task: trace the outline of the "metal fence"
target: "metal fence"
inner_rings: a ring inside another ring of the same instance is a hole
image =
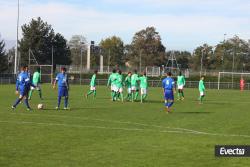
[[[234,83],[230,82],[220,82],[220,89],[240,89],[240,86],[238,82],[236,83],[235,81]],[[1,85],[6,84],[15,84],[16,79],[15,75],[8,76],[6,75],[5,77],[1,76],[0,79],[0,83]],[[70,84],[76,85],[80,85],[81,82],[81,85],[89,85],[90,81],[90,79],[85,79],[75,78],[69,80]],[[199,82],[200,81],[186,81],[186,83],[185,87],[188,88],[198,88]],[[148,80],[148,83],[149,87],[161,87],[161,80]],[[205,85],[207,89],[218,89],[218,82],[205,82]],[[108,81],[107,79],[97,79],[97,85],[106,85]],[[245,85],[245,89],[248,90],[250,90],[250,83],[246,83]]]

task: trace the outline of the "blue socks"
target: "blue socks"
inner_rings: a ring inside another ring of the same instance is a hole
[[[22,99],[23,98],[18,98],[14,104],[13,107],[15,107],[19,104]]]
[[[166,102],[165,105],[165,106],[169,108],[175,103],[173,102]]]
[[[24,101],[24,103],[29,110],[30,108],[29,104],[28,101],[27,97]]]
[[[169,109],[174,103],[175,102],[169,102],[169,107],[168,105]]]
[[[18,98],[13,106],[14,107],[16,107],[22,100],[22,98]],[[24,103],[29,110],[30,108],[28,101],[28,98],[25,98],[24,101]]]
[[[58,96],[58,104],[57,106],[59,109],[61,101],[61,96]]]
[[[68,97],[65,97],[64,102],[64,107],[67,108],[68,106]]]
[[[64,107],[67,108],[68,106],[68,97],[65,97],[64,102]],[[62,96],[58,96],[58,109],[60,106]]]

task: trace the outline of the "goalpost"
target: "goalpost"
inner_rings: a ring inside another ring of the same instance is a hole
[[[234,76],[237,75],[241,77],[249,75],[250,77],[250,73],[245,73],[241,72],[243,73],[237,72],[219,72],[218,77],[218,89],[219,91],[220,87],[222,75],[224,76],[225,75],[229,75],[231,78],[230,77],[231,81],[232,87],[233,89],[234,81]]]
[[[48,83],[48,82],[51,83],[53,82],[53,66],[51,65],[42,65],[36,64],[38,65],[31,65],[30,63],[29,68],[30,72],[33,74],[37,69],[38,68],[40,69],[41,81],[41,82]]]
[[[146,72],[147,76],[153,77],[157,77],[160,76],[160,67],[148,66],[146,68]]]
[[[52,63],[51,65],[47,64],[42,65],[38,63],[38,62],[35,57],[35,56],[32,51],[33,50],[29,49],[29,64],[28,64],[30,72],[33,74],[38,68],[40,69],[41,81],[42,82],[49,83],[47,82],[53,83],[53,47],[52,49]]]

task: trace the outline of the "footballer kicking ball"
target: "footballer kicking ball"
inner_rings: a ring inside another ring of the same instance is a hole
[[[38,104],[37,107],[40,111],[41,110],[44,108],[44,105],[42,104]]]

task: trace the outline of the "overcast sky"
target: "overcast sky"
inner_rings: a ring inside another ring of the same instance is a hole
[[[55,31],[61,33],[68,39],[73,35],[77,34],[84,35],[89,41],[94,39],[97,43],[102,39],[114,35],[121,37],[125,43],[130,43],[135,32],[150,26],[154,26],[161,35],[163,43],[169,50],[174,49],[191,51],[196,47],[206,42],[207,43],[213,45],[223,40],[225,34],[230,37],[237,35],[244,39],[250,39],[250,0],[88,0],[20,0],[20,25],[27,23],[33,18],[40,16],[43,20],[51,24]],[[1,38],[8,40],[15,40],[16,36],[17,0],[0,0],[0,30]]]

